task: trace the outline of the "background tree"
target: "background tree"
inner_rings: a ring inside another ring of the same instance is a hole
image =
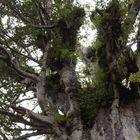
[[[0,14],[0,72],[1,81],[0,95],[1,97],[0,102],[1,106],[0,108],[1,128],[0,133],[1,139],[7,140],[12,139],[16,140],[27,139],[32,136],[42,135],[46,135],[46,139],[67,140],[127,140],[132,140],[140,132],[139,121],[140,123],[139,96],[139,83],[131,82],[127,80],[133,81],[130,75],[139,71],[136,56],[128,45],[130,35],[133,31],[133,25],[139,20],[138,16],[140,8],[140,0],[126,1],[113,0],[106,4],[101,2],[92,13],[91,19],[97,30],[98,35],[96,40],[86,53],[81,53],[86,66],[82,73],[85,77],[83,84],[79,73],[81,72],[76,73],[77,58],[80,58],[78,50],[78,32],[84,21],[85,13],[84,9],[78,5],[73,4],[73,0],[66,1],[48,0],[0,0],[0,7],[2,11]],[[139,29],[138,34],[133,37],[139,44]],[[26,105],[29,101],[30,106]]]

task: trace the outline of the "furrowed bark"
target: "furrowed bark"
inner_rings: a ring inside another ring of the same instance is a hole
[[[99,30],[99,35],[98,35],[103,45],[97,50],[98,52],[98,63],[101,69],[109,76],[107,80],[108,80],[108,84],[112,87],[112,92],[114,96],[113,103],[112,101],[112,105],[110,108],[110,112],[107,112],[110,114],[108,119],[110,119],[111,130],[107,129],[112,132],[111,133],[111,138],[110,136],[108,137],[104,135],[105,131],[103,127],[103,131],[101,135],[96,137],[96,132],[92,132],[92,139],[94,140],[94,138],[100,140],[100,139],[107,140],[113,139],[114,140],[121,140],[125,139],[123,135],[123,131],[124,127],[121,121],[120,112],[120,105],[122,98],[124,98],[122,94],[124,94],[125,90],[121,92],[121,85],[122,85],[121,81],[125,78],[127,79],[130,75],[132,73],[138,72],[138,68],[135,60],[133,56],[133,53],[131,53],[131,49],[126,49],[126,47],[125,38],[122,38],[123,34],[127,31],[123,30],[122,31],[122,26],[120,22],[119,4],[117,0],[116,1],[112,1],[111,5],[112,6],[107,9],[106,8],[106,12],[107,13],[103,13],[103,21],[101,23]],[[128,26],[132,26],[134,23],[137,15],[139,11],[139,1],[135,1],[132,6],[130,11],[128,12],[128,16],[132,17],[132,22],[128,23],[131,24]],[[135,95],[132,96],[138,95],[138,92],[137,87],[130,84],[132,95],[135,91]],[[118,60],[120,59],[121,56],[121,63],[124,63],[122,67]],[[93,129],[96,130],[96,124],[98,125],[95,121],[95,125]],[[103,52],[105,57],[104,59],[107,61],[103,61]],[[109,16],[109,17],[104,16],[106,14],[110,15]],[[124,39],[120,42],[120,38]],[[129,65],[133,65],[133,67],[129,67]],[[109,125],[108,121],[107,124],[105,125]],[[99,128],[102,129],[102,126]],[[137,2],[137,6],[135,5]],[[100,124],[103,125],[104,128],[104,124]]]
[[[91,132],[91,134],[92,140],[131,140],[136,139],[140,131],[139,123],[140,123],[139,115],[140,117],[139,102],[140,104],[139,99],[138,101],[130,102],[128,104],[122,105],[122,103],[118,109],[118,113],[119,113],[116,118],[117,118],[116,123],[113,127],[112,125],[113,121],[112,119],[111,112],[111,108],[104,108],[99,110],[97,115],[94,121],[93,127],[92,128],[90,132]],[[119,135],[114,135],[114,131],[113,133],[114,130],[116,134],[118,134]],[[119,127],[115,127],[118,125],[119,125]]]

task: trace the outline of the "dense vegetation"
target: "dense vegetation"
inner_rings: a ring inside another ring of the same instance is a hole
[[[86,128],[90,129],[97,114],[99,109],[112,107],[113,110],[120,105],[139,99],[139,85],[140,81],[139,60],[140,36],[139,16],[140,4],[139,0],[120,1],[116,0],[107,1],[108,3],[97,1],[95,9],[91,11],[90,18],[97,32],[97,38],[93,41],[92,45],[85,49],[85,53],[80,47],[80,28],[84,23],[87,13],[83,7],[76,3],[74,5],[73,0],[62,1],[58,0],[0,0],[0,7],[1,11],[0,16],[0,120],[0,139],[7,140],[11,139],[18,140],[22,139],[26,140],[30,137],[40,135],[44,135],[46,139],[50,140],[52,138],[59,140],[85,140],[85,135],[81,134]],[[76,67],[80,59],[84,64],[82,70],[76,71]],[[130,44],[137,44],[137,50],[133,52]]]

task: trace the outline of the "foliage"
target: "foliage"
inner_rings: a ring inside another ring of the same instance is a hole
[[[84,24],[84,19],[88,17],[90,12],[85,11],[81,6],[73,4],[73,0],[65,1],[59,0],[55,0],[51,3],[45,0],[2,0],[0,3],[1,14],[0,12],[0,116],[1,122],[0,139],[26,139],[31,136],[47,134],[46,139],[50,140],[54,136],[60,139],[62,134],[69,138],[73,135],[73,131],[81,129],[77,123],[80,122],[80,127],[86,125],[90,125],[96,115],[97,111],[102,107],[108,107],[112,104],[116,90],[120,92],[119,86],[124,78],[127,79],[131,72],[132,74],[129,79],[131,82],[140,82],[140,72],[139,72],[134,59],[132,60],[129,52],[126,48],[126,43],[134,23],[128,15],[128,14],[132,1],[127,2],[114,0],[106,3],[102,2],[100,3],[96,2],[97,6],[90,16],[90,18],[97,30],[97,39],[87,50],[93,50],[86,59],[90,59],[90,61],[85,62],[85,68],[76,71],[77,58],[80,59],[79,51],[78,36],[80,27]],[[32,133],[23,135],[23,131],[31,132]],[[61,110],[63,115],[58,112]],[[136,39],[140,39],[138,35]],[[76,77],[76,72],[79,76]],[[117,95],[120,96],[121,92]]]
[[[92,47],[96,48],[96,65],[99,65],[97,66],[96,67],[94,62],[94,72],[91,74],[94,74],[93,83],[92,87],[93,86],[92,90],[89,90],[87,85],[87,90],[81,94],[81,109],[84,117],[82,118],[89,120],[95,116],[98,109],[98,108],[109,105],[112,103],[114,94],[113,83],[112,79],[115,79],[115,77],[112,78],[112,75],[116,75],[118,89],[119,87],[120,89],[119,85],[121,85],[122,75],[126,75],[127,74],[126,61],[127,59],[123,52],[119,50],[120,52],[117,53],[118,49],[120,50],[123,44],[119,44],[120,48],[117,48],[115,41],[122,35],[124,31],[121,24],[121,20],[126,17],[127,8],[125,4],[121,2],[121,6],[118,2],[114,1],[113,1],[112,2],[111,1],[106,9],[96,9],[93,13],[92,11],[91,19],[98,31],[98,37],[94,43],[93,43]],[[123,11],[123,13],[120,12]]]
[[[72,12],[71,12],[64,16],[62,16],[58,23],[60,28],[59,29],[59,33],[61,41],[61,47],[66,48],[70,51],[76,50],[75,49],[75,48],[77,37],[76,37],[80,26],[81,26],[83,22],[83,18],[85,14],[83,9],[81,8],[73,7],[73,8]]]
[[[99,97],[101,96],[101,100],[100,98],[99,99],[98,102],[103,106],[104,106],[111,103],[113,96],[113,90],[108,81],[108,75],[101,70],[103,69],[99,69],[101,68],[97,66],[94,72],[95,76],[95,82],[94,84],[96,88],[96,93],[98,97],[99,94]]]
[[[53,113],[56,120],[60,123],[64,123],[66,121],[66,117],[64,115],[60,114],[58,110],[55,106],[51,106],[50,109],[51,113]]]
[[[96,96],[93,89],[91,89],[87,87],[84,91],[83,88],[80,94],[80,104],[82,117],[84,121],[88,122],[88,121],[93,119],[93,117],[95,117],[97,109],[98,109],[98,104],[96,102]]]
[[[101,47],[102,47],[103,44],[102,43],[100,40],[100,39],[97,38],[95,42],[94,42],[92,47],[98,49]]]
[[[129,80],[129,81],[137,83],[140,83],[140,71],[139,71],[135,73],[130,75]]]
[[[52,48],[49,49],[49,54],[48,52],[49,57],[47,58],[49,58],[48,62],[50,67],[54,70],[54,67],[58,68],[57,69],[61,68],[61,66],[65,59],[68,63],[73,62],[75,62],[77,55],[75,55],[75,53],[77,45],[77,36],[79,29],[83,22],[85,13],[83,9],[83,8],[78,7],[74,6],[73,7],[67,7],[67,5],[61,10],[65,10],[66,7],[68,8],[66,11],[66,14],[64,11],[62,14],[65,14],[60,16],[61,17],[58,21],[58,29],[56,29],[53,35],[53,39],[52,46],[53,44]],[[62,13],[58,13],[60,14]]]
[[[92,12],[91,19],[91,20],[94,24],[97,29],[99,29],[102,18],[100,14],[99,14],[95,11],[96,12]]]
[[[109,83],[106,78],[107,74],[106,76],[99,67],[96,67],[93,72],[95,76],[93,85],[89,87],[88,86],[84,89],[82,89],[80,96],[80,103],[83,119],[86,121],[92,120],[96,115],[97,111],[100,107],[105,107],[111,105],[111,104],[113,100],[113,96],[112,87],[109,86]]]

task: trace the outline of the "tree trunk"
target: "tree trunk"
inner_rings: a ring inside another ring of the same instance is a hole
[[[95,119],[94,122],[93,126],[91,130],[91,136],[92,140],[134,140],[139,132],[140,132],[140,107],[139,109],[140,104],[140,100],[137,101],[132,103],[130,103],[126,105],[122,105],[118,108],[116,108],[118,112],[118,114],[114,114],[114,110],[110,109],[112,108],[108,108],[100,109],[98,113],[98,114]],[[115,124],[114,122],[115,119]]]
[[[110,107],[102,108],[98,111],[97,115],[94,119],[92,127],[89,128],[82,125],[83,128],[81,130],[73,132],[70,135],[68,134],[66,129],[62,132],[67,132],[62,136],[60,138],[56,137],[55,140],[132,140],[136,139],[140,131],[140,107],[139,109],[140,104],[140,100],[135,101],[137,102],[131,102],[127,104],[123,104],[118,108],[114,111],[114,108]],[[117,111],[117,115],[116,113]]]
[[[128,48],[126,48],[126,42],[123,37],[124,35],[121,22],[121,15],[119,9],[119,2],[114,0],[110,6],[104,12],[102,16],[102,20],[99,27],[98,34],[98,38],[101,43],[101,45],[97,50],[98,65],[106,76],[103,82],[107,82],[106,87],[108,95],[114,95],[111,107],[100,108],[97,113],[90,127],[84,124],[82,120],[78,119],[78,123],[73,126],[72,123],[72,130],[69,124],[70,134],[65,128],[65,137],[59,139],[61,140],[134,140],[137,136],[140,131],[140,110],[139,108],[140,104],[140,100],[136,100],[137,96],[139,98],[138,90],[138,86],[130,83],[129,88],[124,86],[121,82],[125,79],[127,81],[131,73],[134,73],[138,71],[138,67],[137,67],[135,59],[133,56],[133,52]]]

